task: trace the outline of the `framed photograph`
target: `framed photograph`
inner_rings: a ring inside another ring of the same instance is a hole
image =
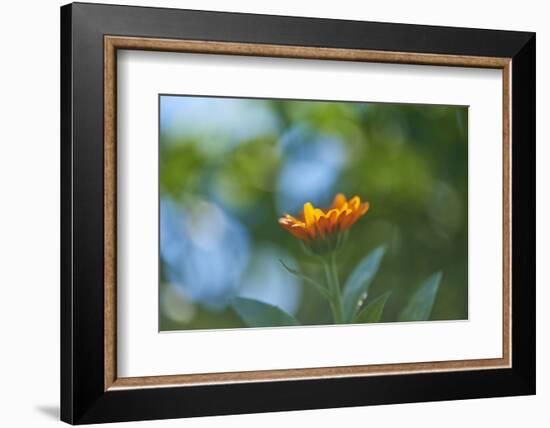
[[[534,33],[75,3],[61,7],[61,252],[61,419],[75,424],[535,394],[535,37]]]

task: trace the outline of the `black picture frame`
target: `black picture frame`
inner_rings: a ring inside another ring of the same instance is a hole
[[[338,407],[535,394],[535,122],[535,33],[306,18],[78,3],[61,7],[61,420],[77,424]],[[512,279],[512,368],[354,377],[133,389],[104,391],[104,174],[104,98],[104,35],[358,49],[435,54],[504,57],[512,59]]]

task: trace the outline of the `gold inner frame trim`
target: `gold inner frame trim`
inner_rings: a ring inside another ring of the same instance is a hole
[[[511,330],[512,326],[511,303],[511,192],[512,176],[511,153],[511,58],[432,54],[278,45],[129,37],[105,36],[104,41],[104,390],[152,387],[187,386],[211,384],[293,380],[319,378],[357,377],[363,376],[505,368],[511,367]],[[121,378],[117,377],[116,356],[117,327],[116,316],[116,229],[117,225],[116,210],[116,128],[117,49],[270,57],[427,65],[502,69],[503,87],[503,283],[503,345],[502,358],[410,363],[271,370]]]

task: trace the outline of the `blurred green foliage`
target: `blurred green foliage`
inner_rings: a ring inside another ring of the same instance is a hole
[[[386,252],[369,289],[369,299],[387,300],[380,322],[395,320],[422,283],[436,271],[444,272],[430,320],[464,319],[468,317],[468,113],[466,107],[393,104],[271,100],[231,100],[239,105],[239,114],[224,123],[216,120],[217,109],[204,108],[200,126],[177,125],[185,113],[178,117],[179,102],[185,104],[191,97],[171,97],[170,110],[163,110],[161,102],[160,165],[160,199],[168,199],[184,211],[190,211],[200,199],[213,203],[245,228],[249,241],[249,260],[240,275],[244,278],[249,274],[258,248],[274,248],[290,258],[301,271],[311,277],[322,278],[322,269],[303,253],[298,241],[276,224],[285,205],[281,201],[288,183],[281,180],[281,175],[299,144],[315,146],[319,138],[335,139],[344,160],[335,169],[330,187],[314,203],[321,206],[338,191],[350,197],[356,194],[370,203],[370,211],[352,228],[349,240],[337,255],[340,281],[343,285],[363,257],[379,246],[385,246]],[[178,286],[169,274],[165,258],[161,258],[160,329],[235,328],[245,326],[230,305],[221,304],[212,309],[206,300],[192,297],[188,278]],[[313,289],[298,285],[297,304],[294,314],[304,325],[330,321],[330,312],[325,301]],[[284,144],[296,129],[305,129],[315,137],[292,143],[292,151]],[[261,121],[257,118],[259,110],[268,126],[249,132],[242,131]],[[266,276],[257,280],[259,288],[273,276],[266,271]],[[279,265],[283,278],[292,279],[292,275]],[[208,99],[220,106],[220,98],[201,98],[208,105]],[[233,294],[238,295],[240,285],[236,284]],[[234,103],[224,107],[220,110],[234,108]],[[164,121],[163,113],[172,118]],[[299,176],[294,182],[300,187]]]

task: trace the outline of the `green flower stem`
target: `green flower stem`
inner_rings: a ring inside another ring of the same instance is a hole
[[[336,265],[336,260],[333,252],[327,260],[323,258],[322,261],[325,271],[329,288],[331,291],[331,295],[330,304],[335,323],[339,324],[344,322],[343,315],[343,306]]]
[[[332,281],[332,276],[330,268],[328,263],[321,257],[321,262],[324,268],[327,281],[328,287],[330,294],[330,298],[328,299],[333,316],[334,322],[338,322],[338,311],[337,307],[335,303]]]
[[[339,323],[343,323],[344,321],[343,309],[343,305],[340,285],[338,275],[335,252],[332,252],[330,258],[330,264],[332,272],[333,278],[334,290],[335,304],[338,309],[338,315]]]

